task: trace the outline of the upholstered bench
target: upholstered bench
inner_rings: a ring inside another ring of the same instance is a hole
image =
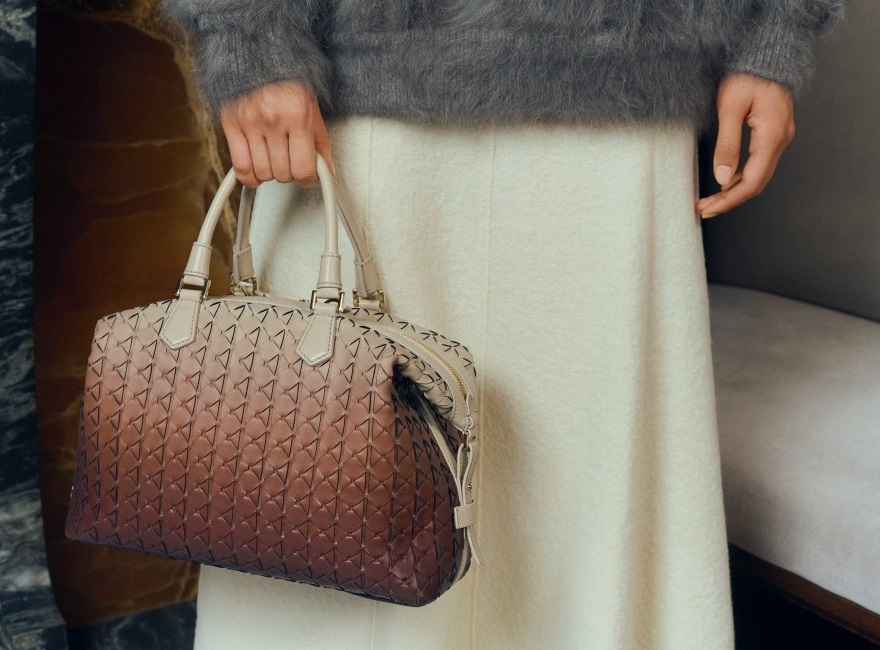
[[[729,543],[774,566],[799,576],[820,589],[789,580],[776,588],[793,592],[786,595],[870,639],[880,641],[880,323],[762,291],[712,283],[709,290],[724,495]]]

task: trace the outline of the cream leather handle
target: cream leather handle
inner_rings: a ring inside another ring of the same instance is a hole
[[[379,282],[377,269],[358,223],[352,218],[353,212],[347,197],[341,185],[330,175],[338,211],[354,252],[355,278],[356,289],[359,299],[384,302]],[[249,236],[249,229],[252,218],[255,189],[244,187],[237,222],[236,241],[233,248],[233,264],[231,281],[233,286],[242,287],[249,284],[251,289],[257,289],[253,263],[252,251]]]
[[[315,295],[316,299],[341,301],[342,292],[340,255],[338,245],[338,228],[337,209],[343,209],[337,197],[338,188],[326,162],[321,155],[317,154],[317,169],[323,197],[325,217],[325,238]],[[237,183],[234,170],[230,170],[222,182],[211,203],[197,239],[194,244],[181,281],[181,286],[195,286],[206,292],[211,251],[211,241],[224,206]],[[380,295],[375,267],[369,256],[362,256],[365,249],[361,232],[344,217],[343,221],[357,256],[356,265],[359,292],[365,297],[374,297]],[[236,248],[239,255],[238,281],[249,276],[242,275],[240,265],[243,250],[249,252],[248,233],[253,201],[253,191],[244,191],[242,200],[243,219],[239,219]],[[253,276],[252,257],[250,261],[249,275]]]
[[[335,343],[335,328],[337,312],[343,309],[343,296],[341,280],[341,262],[338,247],[338,230],[337,205],[333,177],[324,159],[318,154],[317,167],[325,208],[325,238],[317,285],[312,294],[310,306],[315,311],[309,317],[309,323],[297,347],[297,352],[306,363],[318,366],[332,356]],[[224,206],[237,183],[235,171],[230,170],[222,182],[211,203],[177,290],[176,299],[160,329],[160,338],[170,349],[179,349],[192,343],[196,338],[201,307],[210,284],[208,277],[212,238]],[[249,204],[252,198],[245,196]]]

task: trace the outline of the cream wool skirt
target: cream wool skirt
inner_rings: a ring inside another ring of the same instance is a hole
[[[476,490],[481,509],[476,530],[485,562],[433,603],[420,609],[390,605],[327,589],[211,567],[202,568],[195,646],[199,650],[347,649],[442,650],[453,649],[732,650],[733,628],[716,422],[706,283],[699,217],[692,208],[697,195],[695,133],[691,125],[541,125],[476,128],[429,127],[386,118],[354,117],[330,124],[337,170],[378,263],[390,311],[462,342],[474,353],[479,380],[482,448]],[[257,190],[252,237],[258,275],[273,295],[306,298],[316,282],[323,232],[318,192],[270,182]],[[342,245],[347,288],[353,286],[350,247]]]

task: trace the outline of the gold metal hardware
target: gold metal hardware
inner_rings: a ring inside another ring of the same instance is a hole
[[[210,279],[207,279],[204,287],[201,287],[201,299],[203,300],[206,298],[211,285]],[[181,277],[179,281],[177,289],[174,296],[180,298],[180,294],[185,285],[185,277]]]
[[[384,292],[381,290],[377,290],[379,297],[379,309],[384,311],[386,308],[386,304]],[[359,307],[359,294],[355,288],[352,292],[352,302],[354,307]]]
[[[240,281],[236,282],[233,274],[230,274],[230,293],[233,295],[240,295],[236,292],[240,291],[242,295],[255,295],[260,292],[259,278],[256,276],[251,276],[246,278],[242,278]]]
[[[337,312],[342,313],[344,312],[344,300],[345,294],[344,292],[340,292],[337,298],[321,299],[325,302],[337,302]],[[309,303],[309,308],[314,311],[317,301],[317,290],[312,290],[311,297]]]

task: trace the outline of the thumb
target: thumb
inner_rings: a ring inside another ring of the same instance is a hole
[[[723,187],[728,185],[738,169],[743,135],[743,125],[747,115],[748,105],[742,102],[719,101],[718,108],[719,127],[713,162],[714,176],[719,185]]]

